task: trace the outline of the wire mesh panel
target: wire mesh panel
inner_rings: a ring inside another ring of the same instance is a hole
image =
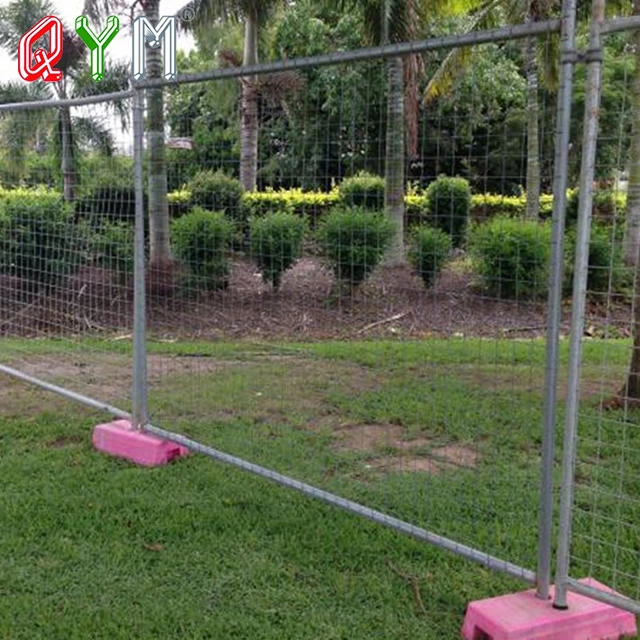
[[[640,600],[640,583],[638,473],[638,426],[637,341],[639,336],[637,318],[637,194],[638,132],[634,102],[635,56],[627,33],[605,40],[601,96],[600,131],[596,158],[592,221],[587,282],[587,300],[576,448],[571,575],[580,578],[591,576],[636,602]],[[584,87],[584,72],[577,88]]]
[[[125,94],[121,99],[82,106],[50,106],[42,108],[4,108],[0,113],[0,136],[2,140],[0,207],[0,316],[1,364],[41,380],[127,408],[131,382],[131,330],[133,246],[133,157],[128,131],[131,106]],[[3,403],[15,399],[17,412],[24,396],[3,376]]]
[[[170,142],[164,158],[169,184],[170,254],[151,256],[149,287],[149,406],[151,423],[415,524],[438,534],[525,567],[535,567],[545,349],[546,307],[551,228],[555,99],[552,86],[538,86],[522,72],[527,50],[521,42],[498,42],[460,53],[443,50],[423,56],[369,60],[209,82],[171,85],[166,97]],[[527,163],[529,113],[537,112],[537,153]],[[526,197],[527,176],[540,186],[534,202]],[[282,34],[282,57],[298,55]],[[549,40],[537,45],[550,66]]]

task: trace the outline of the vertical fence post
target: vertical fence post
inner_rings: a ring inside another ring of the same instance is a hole
[[[576,10],[576,0],[564,0],[562,10],[560,87],[558,93],[554,169],[552,246],[551,272],[549,284],[544,403],[538,544],[538,563],[536,575],[536,591],[538,598],[549,599],[551,573],[551,546],[553,515],[553,486],[559,338],[561,318],[564,256],[563,241],[565,230],[565,216],[568,173],[568,158],[574,66],[576,61],[575,42]]]
[[[604,19],[605,0],[593,0],[589,46],[587,53],[588,70],[586,91],[582,157],[579,192],[578,218],[569,361],[563,456],[563,465],[554,608],[567,609],[567,582],[569,575],[569,559],[574,482],[574,469],[576,449],[580,375],[585,314],[593,188],[598,130],[601,86],[602,59],[603,55],[600,30],[601,24]]]
[[[144,100],[144,90],[137,90],[134,97],[133,114],[134,144],[135,192],[135,239],[134,268],[134,304],[132,414],[134,427],[141,430],[148,422],[147,409],[146,335],[145,253],[144,228],[145,212],[144,208],[143,173],[144,128],[143,120]]]

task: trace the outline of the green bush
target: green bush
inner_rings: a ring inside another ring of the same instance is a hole
[[[290,213],[282,212],[269,214],[263,217],[251,219],[250,224],[251,243],[252,253],[262,274],[263,280],[271,284],[277,290],[280,286],[283,273],[289,268],[301,257],[306,224],[306,220]]]
[[[427,192],[430,222],[434,226],[451,235],[454,246],[459,246],[464,239],[469,217],[471,202],[471,193],[468,181],[462,178],[456,178],[441,176],[429,185]]]
[[[431,287],[434,283],[442,268],[449,260],[452,247],[451,237],[442,230],[427,226],[416,228],[409,253],[409,259],[427,288]]]
[[[221,171],[200,171],[187,184],[186,188],[191,194],[191,201],[193,205],[211,211],[218,211],[223,212],[233,219],[239,221],[245,221],[245,210],[243,204],[244,189],[240,181],[226,175]]]
[[[588,293],[600,294],[608,292],[610,283],[614,292],[624,283],[624,266],[622,256],[622,247],[613,237],[613,229],[602,224],[592,223],[589,251],[587,286]],[[565,257],[564,288],[565,295],[570,295],[572,291],[575,265],[575,256],[577,235],[574,227],[566,232],[564,252]]]
[[[396,229],[394,223],[383,214],[356,208],[343,210],[334,210],[322,221],[319,230],[319,238],[322,250],[338,280],[352,286],[358,285],[365,280],[379,263],[392,242]]]
[[[385,182],[383,178],[363,171],[352,177],[344,179],[339,187],[339,197],[342,205],[348,207],[360,207],[372,210],[380,210],[384,209]]]
[[[234,223],[221,212],[210,212],[198,207],[189,213],[172,222],[172,239],[175,255],[183,263],[189,274],[186,285],[197,289],[212,290],[226,288],[228,284],[229,265],[227,253],[234,236]]]
[[[135,190],[133,186],[117,185],[105,185],[96,188],[83,197],[77,200],[75,204],[75,210],[80,218],[86,220],[93,229],[99,229],[104,225],[119,222],[133,225],[135,218]],[[144,195],[144,211],[148,210],[148,198]]]
[[[496,217],[488,222],[471,226],[468,236],[468,246],[483,282],[485,290],[491,295],[502,298],[513,298],[522,299],[535,297],[544,293],[548,287],[548,276],[550,241],[550,224],[504,217]]]
[[[120,222],[104,224],[99,231],[93,234],[91,241],[92,254],[96,265],[114,272],[122,282],[126,281],[133,271],[134,265],[134,226]]]
[[[318,222],[339,200],[337,189],[327,193],[323,192],[306,192],[301,189],[291,189],[275,191],[270,189],[261,192],[257,191],[245,193],[244,202],[247,218],[258,217],[275,212],[285,212],[294,213],[307,219],[313,228]]]
[[[173,191],[168,193],[167,196],[170,218],[177,218],[189,212],[193,207],[191,193],[185,189]]]
[[[626,194],[610,189],[596,189],[593,194],[592,207],[592,218],[596,221],[607,223],[613,223],[616,218],[619,220],[624,217],[626,210]],[[568,190],[567,197],[566,220],[568,224],[575,224],[577,220],[579,200],[579,188]]]
[[[72,273],[85,263],[87,256],[87,235],[85,226],[74,222],[73,211],[64,203],[60,193],[43,190],[16,189],[12,191],[3,191],[0,195],[0,272],[22,278],[38,284],[49,285],[57,282],[61,277]]]

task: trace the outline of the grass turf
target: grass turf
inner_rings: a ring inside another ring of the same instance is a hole
[[[0,638],[457,638],[466,602],[525,586],[417,542],[196,455],[162,469],[140,469],[94,452],[90,445],[90,428],[100,417],[5,379],[0,419]],[[534,566],[544,344],[510,341],[373,342],[258,346],[242,344],[154,343],[150,354],[166,359],[152,361],[151,406],[160,423],[233,454],[241,455],[532,568]],[[639,538],[635,527],[638,466],[636,424],[618,413],[603,417],[593,398],[585,398],[581,410],[574,575],[595,570],[597,577],[633,592]],[[429,458],[451,442],[478,453],[478,461],[467,468],[444,468],[428,475],[381,470],[378,461]],[[603,362],[614,380],[623,374],[628,345],[588,343],[585,353],[585,379],[595,385],[604,381]],[[64,342],[11,341],[4,352],[18,364],[50,357],[58,361],[70,350]],[[402,429],[402,441],[336,447],[336,433],[346,433],[361,425],[386,425],[386,429]],[[88,358],[128,353],[126,344],[82,343]],[[172,358],[197,356],[195,368],[176,370]],[[403,442],[418,442],[408,458]]]

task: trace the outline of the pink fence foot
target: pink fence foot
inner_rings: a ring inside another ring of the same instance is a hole
[[[522,592],[473,602],[468,607],[462,632],[464,640],[615,640],[637,636],[636,620],[633,614],[577,594],[568,593],[569,610],[560,611],[553,608],[551,600],[545,602],[536,597],[535,590]],[[612,590],[592,579],[586,579],[581,582],[611,593]]]
[[[189,454],[188,449],[176,444],[137,430],[133,428],[128,420],[117,420],[112,422],[98,425],[94,428],[92,440],[94,447],[98,450],[113,456],[127,459],[137,464],[145,466],[158,466],[167,464],[174,459]]]

